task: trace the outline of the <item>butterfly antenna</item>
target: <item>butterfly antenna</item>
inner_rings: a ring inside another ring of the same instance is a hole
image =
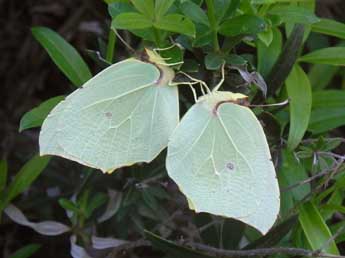
[[[253,105],[251,104],[247,106],[251,107],[265,107],[280,106],[284,106],[288,104],[289,104],[289,99],[287,99],[284,101],[279,103],[269,104],[265,104]]]
[[[157,51],[164,51],[169,50],[175,47],[176,46],[180,48],[181,48],[181,45],[177,43],[173,42],[171,46],[164,48],[154,48],[153,51],[157,53]]]
[[[222,77],[219,83],[214,87],[213,92],[216,92],[221,86],[224,82],[225,78],[225,63],[224,61],[221,67],[221,73]]]
[[[196,101],[197,103],[197,97],[196,90],[193,88],[192,84],[189,84],[189,86],[192,91],[195,103]]]
[[[205,82],[201,80],[195,78],[182,71],[177,72],[182,74],[194,82],[196,82],[200,84],[202,89],[202,87],[204,87],[209,95],[210,93],[211,95],[211,91]],[[204,93],[203,89],[202,92]]]
[[[194,90],[193,85],[197,84],[198,83],[200,82],[172,82],[174,83],[170,83],[169,86],[175,86],[188,85],[192,91],[195,102],[197,102],[197,98],[198,100],[197,95],[195,89]]]
[[[112,28],[114,32],[116,35],[125,46],[127,48],[132,52],[135,53],[136,51],[127,43],[117,31],[116,29]]]

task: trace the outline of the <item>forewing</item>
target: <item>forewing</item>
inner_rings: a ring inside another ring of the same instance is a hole
[[[130,59],[114,65],[103,71],[92,79],[82,88],[73,93],[63,102],[56,107],[48,117],[43,125],[40,137],[41,154],[51,154],[63,156],[83,164],[109,172],[119,167],[129,165],[138,162],[150,162],[167,144],[168,138],[176,126],[178,121],[177,88],[164,85],[157,86],[156,82],[160,79],[160,72],[154,65],[133,59]]]
[[[172,136],[168,146],[167,169],[169,174],[175,181],[189,200],[190,206],[198,212],[207,212],[218,215],[235,218],[253,226],[264,233],[273,225],[279,210],[279,191],[274,169],[267,144],[260,124],[249,109],[235,104],[228,103],[220,105],[216,113],[205,106],[202,102],[198,102],[189,110]]]

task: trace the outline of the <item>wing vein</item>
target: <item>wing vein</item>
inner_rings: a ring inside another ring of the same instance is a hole
[[[238,155],[239,154],[246,163],[250,169],[251,173],[254,174],[254,171],[247,159],[245,157],[239,150],[235,144],[229,132],[224,123],[224,122],[220,116],[218,117],[221,125],[225,132],[227,136],[227,137],[233,146],[236,152]],[[237,155],[236,156],[236,162],[238,162],[237,157]]]

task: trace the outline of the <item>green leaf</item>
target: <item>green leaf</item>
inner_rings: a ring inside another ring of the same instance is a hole
[[[332,129],[336,128],[345,124],[345,90],[324,90],[322,91],[315,91],[313,94],[313,109],[311,115],[309,126],[308,130],[316,134],[328,131]]]
[[[30,257],[36,252],[40,249],[41,245],[37,244],[29,244],[25,246],[16,251],[14,254],[9,257],[10,258],[26,258]]]
[[[303,204],[300,208],[299,220],[303,230],[308,242],[313,250],[316,251],[323,247],[322,251],[332,254],[339,255],[339,252],[335,243],[332,239],[331,241],[332,236],[330,231],[328,227],[319,212],[316,206],[310,202]]]
[[[210,52],[212,53],[208,53],[205,58],[205,65],[208,70],[216,70],[220,69],[220,68],[224,62],[224,60],[223,56],[218,53]]]
[[[313,32],[316,32],[336,37],[343,39],[345,39],[345,24],[343,23],[338,22],[334,20],[328,19],[322,19],[318,22],[311,25],[313,26],[311,28]]]
[[[8,187],[7,196],[6,194],[5,200],[3,204],[2,203],[3,207],[7,206],[8,203],[25,190],[32,184],[34,180],[38,177],[48,164],[50,160],[51,157],[48,156],[42,157],[36,155],[22,167]]]
[[[312,111],[309,124],[308,131],[310,131],[314,134],[318,134],[323,133],[340,126],[345,125],[345,107],[337,107],[333,108],[317,108]]]
[[[58,96],[49,99],[45,101],[30,111],[24,114],[25,115],[21,118],[20,123],[19,132],[21,132],[24,130],[32,128],[41,126],[44,120],[52,109],[61,101],[64,99],[64,96]]]
[[[310,10],[306,8],[297,6],[295,5],[275,5],[274,7],[270,9],[268,13],[272,15],[276,15],[279,16],[282,21],[288,23],[289,23],[312,24],[320,21],[320,19]]]
[[[283,173],[279,171],[277,174],[280,189],[284,189],[285,190],[281,191],[280,202],[281,203],[280,210],[280,217],[283,219],[291,215],[291,211],[294,207],[294,204],[295,202],[292,194],[291,191],[285,191],[286,188],[290,186],[290,184],[284,173]],[[281,168],[280,166],[280,170],[283,170],[282,166]]]
[[[58,34],[52,30],[48,28],[44,27],[32,27],[32,33],[35,38],[46,50],[53,61],[71,82],[76,86],[80,86],[90,79],[92,75],[86,63],[85,62],[73,46],[72,46],[67,42]]]
[[[185,16],[186,15],[189,18],[196,23],[205,24],[203,25],[209,26],[209,24],[208,17],[200,6],[189,0],[184,2],[180,5],[181,10]]]
[[[266,77],[269,73],[273,67],[278,58],[282,48],[282,36],[280,30],[276,28],[272,28],[273,38],[271,44],[267,47],[261,40],[257,42],[257,48],[258,68],[258,72],[264,77]]]
[[[345,109],[345,91],[343,90],[323,90],[321,91],[317,91],[313,92],[313,100],[312,105],[313,109],[316,108],[323,108],[340,107],[344,107]]]
[[[292,229],[296,223],[297,221],[297,216],[292,216],[270,230],[266,235],[262,236],[251,243],[247,245],[242,249],[247,250],[248,250],[256,248],[260,248],[271,247],[279,243],[282,239],[288,235],[288,234]]]
[[[4,159],[0,161],[0,194],[2,194],[2,191],[5,189],[7,181],[8,168],[7,161]]]
[[[155,3],[155,11],[156,19],[158,19],[166,14],[169,9],[175,1],[176,0],[156,0]]]
[[[325,88],[331,81],[339,69],[339,67],[331,65],[318,64],[314,64],[309,71],[308,76],[313,89],[314,90],[319,90]]]
[[[223,24],[221,24],[219,32],[224,35],[227,36],[234,36],[242,34],[256,34],[265,31],[267,25],[264,19],[261,18],[257,16],[251,15],[241,15],[235,17],[231,19],[226,20]]]
[[[165,252],[170,255],[173,255],[173,257],[194,258],[210,258],[211,256],[206,255],[192,249],[185,247],[179,245],[173,242],[166,239],[164,239],[153,233],[148,231],[145,231],[145,235],[147,239],[151,242],[154,247]]]
[[[86,218],[89,218],[95,210],[105,203],[106,203],[107,199],[108,199],[106,194],[102,193],[98,193],[92,197],[91,200],[88,201],[86,211]]]
[[[195,28],[193,22],[188,18],[182,15],[178,14],[168,14],[159,20],[154,23],[154,27],[158,29],[184,34],[190,36],[195,37]]]
[[[338,212],[345,213],[345,207],[343,206],[342,205],[343,199],[343,195],[341,190],[338,189],[340,188],[336,188],[333,192],[329,199],[328,199],[326,204],[322,206],[322,208],[321,213],[325,221],[331,218],[335,212]]]
[[[131,4],[122,2],[117,2],[119,3],[112,3],[108,5],[108,12],[112,18],[113,19],[117,16],[122,13],[134,12],[136,11],[134,7]]]
[[[300,63],[301,62],[305,62],[317,64],[342,65],[341,66],[345,65],[345,47],[328,47],[330,48],[325,48],[311,52],[299,58]]]
[[[227,0],[214,0],[214,7],[216,15],[216,19],[218,24],[230,16],[237,7],[237,6],[238,3],[235,2],[239,2],[238,0],[234,1],[234,0],[231,1]]]
[[[273,39],[273,33],[271,28],[258,34],[258,39],[259,37],[260,41],[264,43],[267,47],[270,46],[271,43]]]
[[[193,42],[193,47],[202,47],[211,44],[211,43],[213,39],[214,32],[211,29],[204,25],[196,23],[196,37],[194,41]]]
[[[143,15],[139,13],[133,12],[127,12],[129,13],[124,13],[120,14],[113,19],[112,24],[111,26],[116,29],[124,29],[128,30],[137,29],[143,29],[152,27],[153,23],[151,23],[153,22]]]
[[[300,66],[295,65],[286,81],[287,92],[290,100],[290,126],[288,140],[288,148],[292,150],[297,147],[297,146],[302,139],[307,129],[310,117],[312,102],[312,97],[311,88],[309,80],[307,76]]]
[[[288,183],[287,187],[295,184],[305,180],[309,177],[302,163],[296,159],[295,155],[291,151],[287,150],[284,150],[282,154],[282,158],[283,162],[279,173],[280,174],[285,178],[287,183]],[[311,189],[309,182],[304,184],[293,188],[288,191],[292,193],[293,198],[297,201],[301,201],[306,195],[310,193]]]
[[[140,12],[146,17],[151,20],[154,18],[155,10],[154,1],[152,0],[131,0],[131,2],[139,12]]]
[[[76,203],[72,202],[72,201],[65,198],[60,198],[58,201],[60,206],[66,210],[72,211],[73,212],[77,214],[81,213],[80,212],[79,208]]]
[[[232,65],[242,66],[247,64],[248,61],[246,59],[239,55],[234,54],[230,54],[225,57],[225,59],[226,63]]]

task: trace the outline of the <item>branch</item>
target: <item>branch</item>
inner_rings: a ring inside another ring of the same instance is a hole
[[[286,79],[291,71],[292,68],[298,58],[299,52],[303,43],[304,30],[304,26],[301,24],[296,24],[293,29],[288,39],[285,44],[283,49],[279,57],[267,78],[265,78],[269,84],[268,91],[269,95],[274,95],[276,91]]]
[[[319,250],[315,251],[299,248],[278,247],[268,248],[263,248],[247,250],[228,250],[220,249],[205,245],[197,243],[186,243],[182,244],[180,243],[172,242],[174,245],[186,248],[191,248],[202,253],[202,254],[206,254],[212,257],[223,258],[251,257],[261,256],[277,255],[303,256],[305,257],[334,258],[345,258],[345,256],[329,254],[323,252]],[[136,241],[123,244],[114,248],[110,254],[105,257],[108,258],[115,258],[121,252],[126,252],[133,249],[140,247],[151,247],[152,245],[150,241],[142,239]]]
[[[323,171],[315,175],[304,180],[298,182],[294,184],[288,186],[282,189],[282,192],[286,192],[292,189],[303,185],[311,182],[332,172],[334,169],[332,168],[330,169],[326,169]]]
[[[193,243],[187,245],[210,256],[220,258],[225,258],[246,257],[265,256],[278,254],[281,255],[302,256],[309,257],[334,258],[345,258],[345,256],[342,256],[324,253],[319,251],[313,251],[300,248],[288,248],[282,247],[270,248],[266,248],[247,250],[227,250],[219,249],[205,245]]]
[[[108,258],[114,258],[118,257],[118,254],[121,253],[126,252],[133,249],[140,247],[149,247],[151,246],[151,242],[147,240],[141,239],[139,240],[123,244],[116,247],[112,249],[112,251],[105,257]]]

